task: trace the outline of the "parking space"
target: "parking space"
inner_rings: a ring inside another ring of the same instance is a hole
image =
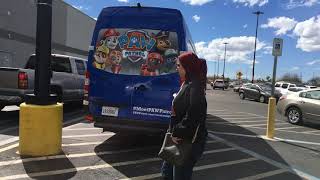
[[[94,128],[91,123],[82,122],[63,129],[63,153],[54,156],[44,157],[22,157],[17,154],[17,147],[10,147],[12,144],[0,147],[1,152],[0,167],[0,179],[40,178],[47,179],[137,179],[141,180],[146,179],[161,179],[160,169],[162,161],[157,156],[160,146],[162,140],[162,136],[133,136],[108,132],[102,132],[102,129]],[[194,179],[249,179],[270,178],[278,176],[293,179],[302,179],[285,164],[282,162],[280,166],[272,161],[224,140],[212,134],[208,138],[207,145],[203,156],[194,169]],[[229,173],[231,168],[233,173]]]

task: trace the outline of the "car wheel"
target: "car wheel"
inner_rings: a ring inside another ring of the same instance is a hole
[[[239,95],[240,99],[245,99],[244,93],[240,93]]]
[[[302,114],[300,110],[301,109],[299,109],[296,107],[291,107],[287,110],[287,114],[286,112],[287,116],[288,122],[292,124],[301,124],[302,122]]]
[[[259,102],[264,103],[265,103],[265,97],[264,96],[260,96],[259,98]]]

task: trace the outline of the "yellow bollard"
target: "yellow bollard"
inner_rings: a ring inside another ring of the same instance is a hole
[[[272,97],[270,99],[269,97],[268,112],[268,119],[267,128],[267,132],[266,134],[267,138],[273,139],[274,137],[275,118],[276,99]]]
[[[20,112],[19,135],[20,139],[19,144],[19,151],[20,155],[35,156],[43,156],[59,154],[61,152],[62,130],[63,109],[63,105],[59,103],[52,105],[46,105],[42,106],[38,105],[33,105],[22,103],[20,106]]]

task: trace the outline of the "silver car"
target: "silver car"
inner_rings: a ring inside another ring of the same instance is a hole
[[[316,88],[318,89],[314,89],[306,90],[298,92],[290,93],[281,97],[277,105],[277,109],[280,114],[286,116],[289,122],[293,124],[302,124],[304,120],[305,121],[308,121],[316,123],[320,123],[320,88]]]

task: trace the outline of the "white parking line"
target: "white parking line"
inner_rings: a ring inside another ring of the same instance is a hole
[[[276,130],[290,129],[298,128],[302,128],[298,126],[290,126],[290,127],[276,128]]]
[[[234,114],[226,115],[228,114],[224,115],[216,115],[214,116],[225,117],[237,117],[246,116],[246,117],[249,115],[243,114]],[[254,117],[258,117],[260,116],[256,116]],[[252,115],[251,114],[251,116],[252,116]]]
[[[320,178],[318,178],[314,176],[304,172],[295,168],[293,168],[279,162],[273,160],[267,157],[261,155],[257,153],[247,149],[239,146],[231,142],[217,136],[211,133],[211,131],[208,132],[210,132],[209,135],[210,138],[219,140],[225,143],[225,144],[235,148],[242,152],[243,152],[252,156],[256,158],[264,161],[268,163],[281,169],[283,169],[295,174],[299,175],[299,176],[309,180],[320,180]]]
[[[0,134],[6,133],[11,131],[16,130],[20,127],[16,126],[13,126],[15,127],[12,127],[0,130]]]
[[[234,118],[222,118],[225,120],[231,120],[236,119],[234,120],[241,119],[262,119],[259,117],[236,117]]]
[[[114,133],[101,133],[97,134],[89,134],[77,135],[73,135],[63,136],[63,138],[74,138],[89,137],[96,137],[111,136],[116,134]]]
[[[42,176],[56,175],[74,172],[77,172],[87,170],[101,169],[106,168],[111,168],[113,167],[131,165],[144,163],[151,162],[161,161],[161,159],[159,158],[149,158],[147,159],[146,159],[131,161],[122,162],[110,164],[93,165],[93,166],[78,167],[67,169],[50,171],[33,173],[23,174],[22,174],[0,177],[0,179],[5,179],[5,180],[9,179],[13,179],[28,178],[33,177],[31,178]],[[257,160],[254,158],[247,158],[249,159],[245,159],[234,161],[232,161],[214,164],[209,167],[210,168],[229,165],[235,164],[252,161]],[[212,151],[206,151],[204,152],[205,154],[222,152],[233,149],[234,148],[227,148],[224,150],[221,149],[219,152],[218,150]],[[28,158],[31,159],[39,159],[44,160],[51,159],[52,155],[47,157],[33,158]],[[19,163],[24,162],[29,162],[32,160],[28,161],[25,161],[28,159],[23,159],[25,160],[14,160],[17,161],[15,162],[20,161]],[[70,158],[71,154],[70,156],[66,155],[59,155],[61,156]],[[114,151],[113,153],[120,152],[118,151]],[[141,149],[146,149],[144,148],[138,148]],[[208,167],[209,165],[205,166]]]
[[[10,165],[17,164],[24,162],[28,162],[39,161],[56,159],[71,158],[75,158],[92,156],[103,155],[114,154],[125,153],[143,150],[151,149],[156,147],[158,146],[153,146],[148,148],[142,147],[144,148],[139,148],[124,150],[107,151],[103,151],[96,153],[82,153],[63,155],[57,155],[40,157],[28,158],[15,160],[5,161],[0,162],[0,166]],[[215,153],[221,152],[234,150],[234,148],[226,148],[224,149],[220,149],[208,151],[205,152],[206,154]],[[75,146],[88,145],[91,143],[79,143],[75,144],[66,144],[63,146]],[[207,143],[210,144],[220,142],[219,140],[208,140]],[[101,142],[92,142],[92,144],[99,143]]]
[[[275,170],[264,173],[259,174],[243,178],[237,179],[240,180],[256,180],[260,179],[265,178],[276,175],[286,172],[288,172],[287,170],[281,169],[277,169],[279,170]]]
[[[195,167],[193,170],[195,173],[195,171],[199,171],[209,169],[220,167],[233,165],[243,163],[254,161],[258,160],[255,158],[248,158],[246,159],[242,159],[233,161],[229,161],[225,162],[212,164],[200,166]],[[157,174],[152,174],[140,176],[128,178],[120,179],[121,180],[144,180],[156,178],[161,177],[161,174],[159,173],[155,173]]]
[[[1,120],[0,122],[0,126],[8,123],[13,123],[15,121],[11,120]]]
[[[104,130],[101,128],[97,128],[93,127],[95,128],[74,128],[62,129],[65,131],[79,131],[94,130]]]
[[[4,148],[0,149],[0,153],[1,153],[8,150],[12,149],[16,147],[18,147],[19,144],[17,143],[15,144],[13,144]]]
[[[315,131],[315,133],[319,132],[320,134],[320,130],[314,130],[312,131],[305,131],[302,133],[314,133]]]

